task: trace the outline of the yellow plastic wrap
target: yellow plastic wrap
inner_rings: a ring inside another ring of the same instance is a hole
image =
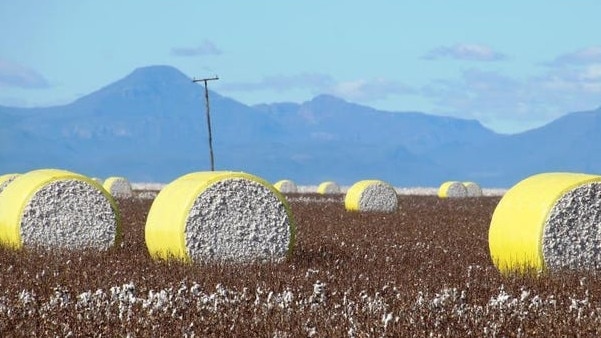
[[[532,176],[521,181],[507,191],[495,209],[489,229],[489,246],[491,257],[495,266],[504,274],[514,272],[518,273],[537,272],[545,270],[542,243],[544,228],[549,214],[556,203],[564,194],[582,185],[593,182],[601,182],[601,176],[575,173],[544,173]]]
[[[19,174],[14,173],[12,174],[8,174],[0,175],[0,194],[3,189],[4,189],[2,186],[4,183],[19,176]]]
[[[145,241],[150,254],[155,259],[176,259],[188,262],[192,262],[185,244],[185,229],[188,216],[197,198],[211,185],[222,180],[240,178],[256,182],[268,188],[284,205],[290,221],[290,231],[291,235],[289,247],[289,255],[292,251],[295,240],[296,230],[289,205],[280,192],[267,182],[260,178],[243,172],[217,171],[195,172],[182,176],[168,184],[162,189],[153,202],[147,218],[145,229]]]
[[[21,220],[24,209],[29,203],[34,194],[46,185],[56,181],[67,180],[76,180],[83,181],[95,187],[102,192],[109,201],[116,215],[117,221],[117,225],[116,244],[121,238],[121,234],[120,217],[116,203],[112,197],[101,185],[87,177],[79,174],[64,170],[54,169],[42,169],[35,170],[19,176],[10,183],[0,194],[0,243],[5,246],[20,249],[23,245],[20,234],[21,226]]]
[[[11,173],[13,174],[6,174],[0,175],[0,184],[1,184],[6,181],[12,179],[14,177],[20,175],[16,173]]]

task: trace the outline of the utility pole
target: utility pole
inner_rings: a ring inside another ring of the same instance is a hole
[[[196,83],[197,82],[204,82],[205,93],[206,109],[206,115],[208,130],[208,136],[210,156],[210,161],[211,171],[214,171],[214,159],[212,143],[212,136],[209,103],[208,89],[207,82],[209,81],[216,80],[220,79],[216,76],[211,78],[195,79],[193,77],[192,82]]]

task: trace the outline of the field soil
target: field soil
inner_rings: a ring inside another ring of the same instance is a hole
[[[392,214],[346,212],[342,195],[287,194],[298,229],[295,251],[284,262],[265,264],[188,264],[151,260],[144,242],[144,225],[152,200],[139,198],[118,200],[123,222],[123,239],[120,245],[106,252],[72,252],[29,249],[18,251],[0,247],[0,337],[20,336],[243,337],[303,337],[514,336],[601,336],[601,281],[596,272],[563,272],[525,277],[500,275],[490,260],[487,237],[491,216],[501,197],[488,197],[441,200],[435,196],[399,196],[399,209]]]

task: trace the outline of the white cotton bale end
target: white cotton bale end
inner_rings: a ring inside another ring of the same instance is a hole
[[[341,189],[339,185],[336,183],[332,181],[325,181],[327,182],[323,182],[318,186],[317,191],[317,193],[322,194],[336,194],[341,193]]]
[[[119,198],[129,198],[133,196],[133,190],[131,185],[127,179],[122,177],[109,177],[104,181],[103,185],[104,189],[108,191],[112,196]]]
[[[68,249],[92,249],[105,250],[117,244],[121,237],[120,219],[117,207],[112,197],[98,184],[87,177],[64,170],[43,169],[29,172],[14,179],[0,194],[0,241],[2,245],[18,249],[24,247],[34,247]]]
[[[393,212],[397,210],[398,204],[398,196],[393,186],[381,180],[364,180],[356,183],[349,188],[345,196],[345,206],[346,210],[351,211],[380,212]]]
[[[273,185],[279,192],[284,193],[297,193],[298,191],[298,187],[293,181],[286,179],[277,182]]]
[[[211,262],[218,261],[246,263],[251,262],[279,261],[290,254],[294,246],[296,229],[290,209],[284,197],[272,185],[260,178],[246,173],[222,171],[189,173],[166,185],[155,198],[148,215],[145,230],[146,245],[151,256],[156,259],[177,259],[189,262]]]
[[[4,189],[8,184],[9,184],[20,175],[18,174],[14,173],[16,174],[8,174],[0,175],[0,194]]]
[[[597,270],[601,268],[601,176],[571,173],[545,173],[532,176],[519,182],[504,195],[494,211],[489,230],[489,247],[493,263],[503,273],[521,273],[569,269],[576,270]]]
[[[466,188],[462,182],[454,181],[447,181],[442,184],[439,188],[438,193],[438,198],[458,198],[467,197],[468,192]]]
[[[481,188],[477,183],[473,182],[463,182],[463,184],[466,189],[466,197],[479,197],[483,196],[483,193]]]

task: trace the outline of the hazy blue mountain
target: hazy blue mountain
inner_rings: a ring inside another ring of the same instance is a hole
[[[498,135],[483,126],[477,121],[430,115],[417,112],[389,112],[379,111],[372,108],[350,103],[332,96],[320,95],[311,100],[300,105],[289,104],[257,105],[256,109],[267,113],[282,124],[293,126],[296,132],[293,136],[303,138],[310,137],[314,139],[337,141],[353,144],[367,144],[381,146],[402,146],[414,154],[421,154],[448,144],[471,144],[476,141],[480,142],[494,139]]]
[[[469,147],[451,147],[443,151],[439,150],[429,156],[439,164],[447,163],[456,171],[462,173],[488,185],[510,186],[531,175],[542,172],[559,171],[593,173],[601,173],[601,107],[593,111],[569,113],[541,127],[513,135],[506,135]]]
[[[273,181],[288,177],[302,184],[316,184],[324,180],[335,180],[342,184],[349,184],[364,178],[380,178],[399,186],[436,185],[447,179],[472,180],[490,186],[508,186],[529,174],[542,171],[561,170],[594,172],[601,170],[601,110],[569,114],[546,126],[516,135],[499,135],[484,127],[477,121],[438,116],[415,112],[387,112],[347,102],[332,96],[322,95],[303,103],[278,103],[250,106],[209,91],[216,170],[243,170]],[[121,175],[133,181],[168,182],[185,173],[209,169],[208,140],[205,110],[204,89],[174,67],[152,66],[137,69],[127,76],[67,105],[44,108],[24,108],[0,107],[0,173],[25,172],[32,169],[53,167],[67,169],[98,177]]]

